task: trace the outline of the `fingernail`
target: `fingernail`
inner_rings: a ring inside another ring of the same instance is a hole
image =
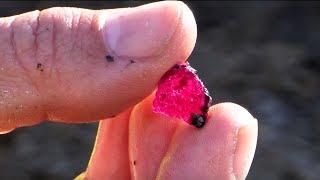
[[[180,3],[172,2],[158,2],[133,8],[129,8],[114,14],[109,14],[106,18],[104,26],[102,30],[104,42],[109,52],[114,55],[120,57],[122,56],[140,58],[144,57],[155,56],[161,53],[161,51],[169,41],[178,25],[180,13]]]

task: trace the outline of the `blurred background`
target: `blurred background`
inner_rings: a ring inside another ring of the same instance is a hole
[[[185,1],[194,12],[198,25],[198,38],[195,50],[190,58],[191,65],[195,67],[211,93],[215,103],[230,101],[237,103],[249,109],[259,121],[259,137],[255,158],[247,180],[320,180],[320,9],[320,2],[276,2],[258,1],[236,2]],[[97,124],[66,125],[62,124],[44,123],[35,127],[18,129],[12,133],[0,136],[0,180],[28,179],[72,179],[85,169],[93,146]],[[37,9],[42,9],[57,6],[68,6],[97,9],[135,6],[147,3],[142,1],[81,1],[77,2],[65,1],[0,1],[0,17],[14,15]]]

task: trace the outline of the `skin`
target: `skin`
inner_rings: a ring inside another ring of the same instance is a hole
[[[17,128],[35,125],[45,120],[67,123],[80,123],[101,120],[94,149],[86,170],[77,179],[167,179],[245,179],[250,167],[255,151],[257,139],[257,122],[247,110],[233,103],[216,104],[209,109],[209,119],[204,128],[198,129],[179,120],[166,117],[152,112],[151,107],[157,82],[166,71],[175,64],[187,60],[195,45],[197,33],[196,21],[190,9],[182,2],[175,1],[171,2],[159,2],[128,9],[93,10],[70,8],[54,8],[22,14],[16,16],[0,18],[0,132],[5,133]],[[114,61],[107,60],[106,55],[112,56]]]

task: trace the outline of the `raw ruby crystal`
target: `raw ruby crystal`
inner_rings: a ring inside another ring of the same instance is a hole
[[[196,74],[196,70],[192,68],[189,64],[183,64],[179,65],[176,65],[163,75],[159,82],[158,87],[155,98],[153,104],[153,110],[154,112],[181,119],[188,123],[193,125],[199,128],[203,127],[205,123],[208,109],[211,103],[211,98],[207,90],[199,78]]]

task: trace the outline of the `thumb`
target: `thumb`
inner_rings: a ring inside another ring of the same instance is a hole
[[[183,2],[170,2],[166,1],[130,8],[97,11],[84,9],[70,8],[53,8],[40,11],[36,11],[11,17],[0,18],[0,79],[0,131],[4,131],[18,127],[32,125],[40,122],[45,119],[62,122],[87,122],[110,117],[137,103],[152,92],[161,76],[171,67],[175,64],[186,60],[193,49],[196,39],[196,24],[192,12]]]

